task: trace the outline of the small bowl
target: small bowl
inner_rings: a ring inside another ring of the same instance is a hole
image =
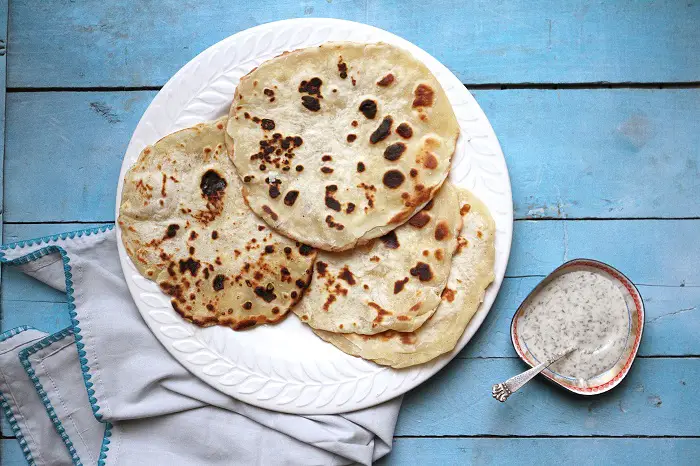
[[[605,392],[619,384],[629,371],[637,353],[642,335],[644,323],[644,306],[640,293],[633,283],[624,275],[613,267],[599,261],[588,259],[575,259],[563,264],[542,280],[529,294],[519,307],[514,316],[511,325],[511,337],[513,345],[518,355],[524,362],[533,367],[541,363],[529,350],[519,331],[519,325],[525,310],[535,296],[549,283],[555,278],[570,272],[584,270],[596,273],[612,281],[621,291],[626,302],[629,315],[629,332],[625,349],[615,365],[603,373],[589,379],[583,380],[559,374],[548,369],[540,373],[555,383],[572,392],[583,395],[593,395]]]

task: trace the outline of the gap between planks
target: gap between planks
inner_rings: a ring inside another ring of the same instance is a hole
[[[700,88],[700,81],[689,81],[685,82],[650,82],[646,83],[628,82],[594,82],[572,83],[463,83],[469,90],[520,90],[525,89],[548,90],[557,90],[566,89],[577,90],[600,89],[689,89]],[[98,92],[121,91],[159,91],[164,86],[115,86],[93,87],[79,87],[62,86],[58,87],[8,87],[5,91],[9,93],[36,92]]]

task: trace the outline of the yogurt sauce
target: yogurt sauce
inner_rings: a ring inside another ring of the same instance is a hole
[[[563,376],[587,380],[603,373],[614,366],[624,351],[629,333],[629,314],[623,294],[612,281],[595,272],[578,270],[565,273],[556,277],[531,298],[521,317],[521,337],[529,350],[540,362],[557,353],[563,352],[568,348],[575,347],[577,351],[551,365],[549,369]]]

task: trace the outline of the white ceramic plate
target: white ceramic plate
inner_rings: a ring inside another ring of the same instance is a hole
[[[512,232],[512,195],[506,164],[497,139],[485,115],[469,92],[449,70],[420,48],[390,33],[364,24],[332,19],[292,19],[263,25],[240,32],[214,45],[197,56],[173,76],[153,100],[135,130],[124,158],[117,194],[117,216],[124,176],[143,148],[171,132],[226,114],[239,79],[262,62],[286,51],[317,45],[327,41],[386,42],[402,47],[424,62],[439,80],[454,107],[461,129],[450,177],[452,181],[473,191],[487,204],[496,222],[496,279],[487,292],[484,302],[470,323],[454,351],[423,365],[401,370],[387,368],[346,354],[319,339],[291,313],[281,324],[263,326],[247,332],[236,332],[224,327],[199,328],[181,319],[172,308],[168,299],[154,283],[140,276],[119,241],[120,258],[127,283],[141,314],[155,335],[171,354],[195,375],[219,390],[247,403],[282,412],[312,414],[347,412],[372,406],[402,394],[426,380],[449,362],[466,344],[477,330],[491,307],[502,281],[510,252]]]

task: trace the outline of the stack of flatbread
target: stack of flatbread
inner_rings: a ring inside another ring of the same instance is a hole
[[[494,223],[485,205],[469,192],[446,181],[460,128],[444,91],[426,66],[402,49],[386,44],[328,43],[318,47],[298,50],[269,60],[240,80],[228,116],[176,132],[145,148],[125,179],[119,218],[124,247],[141,274],[157,283],[182,317],[200,326],[223,325],[239,330],[281,320],[291,310],[321,338],[349,354],[398,368],[424,363],[454,348],[494,277]]]

